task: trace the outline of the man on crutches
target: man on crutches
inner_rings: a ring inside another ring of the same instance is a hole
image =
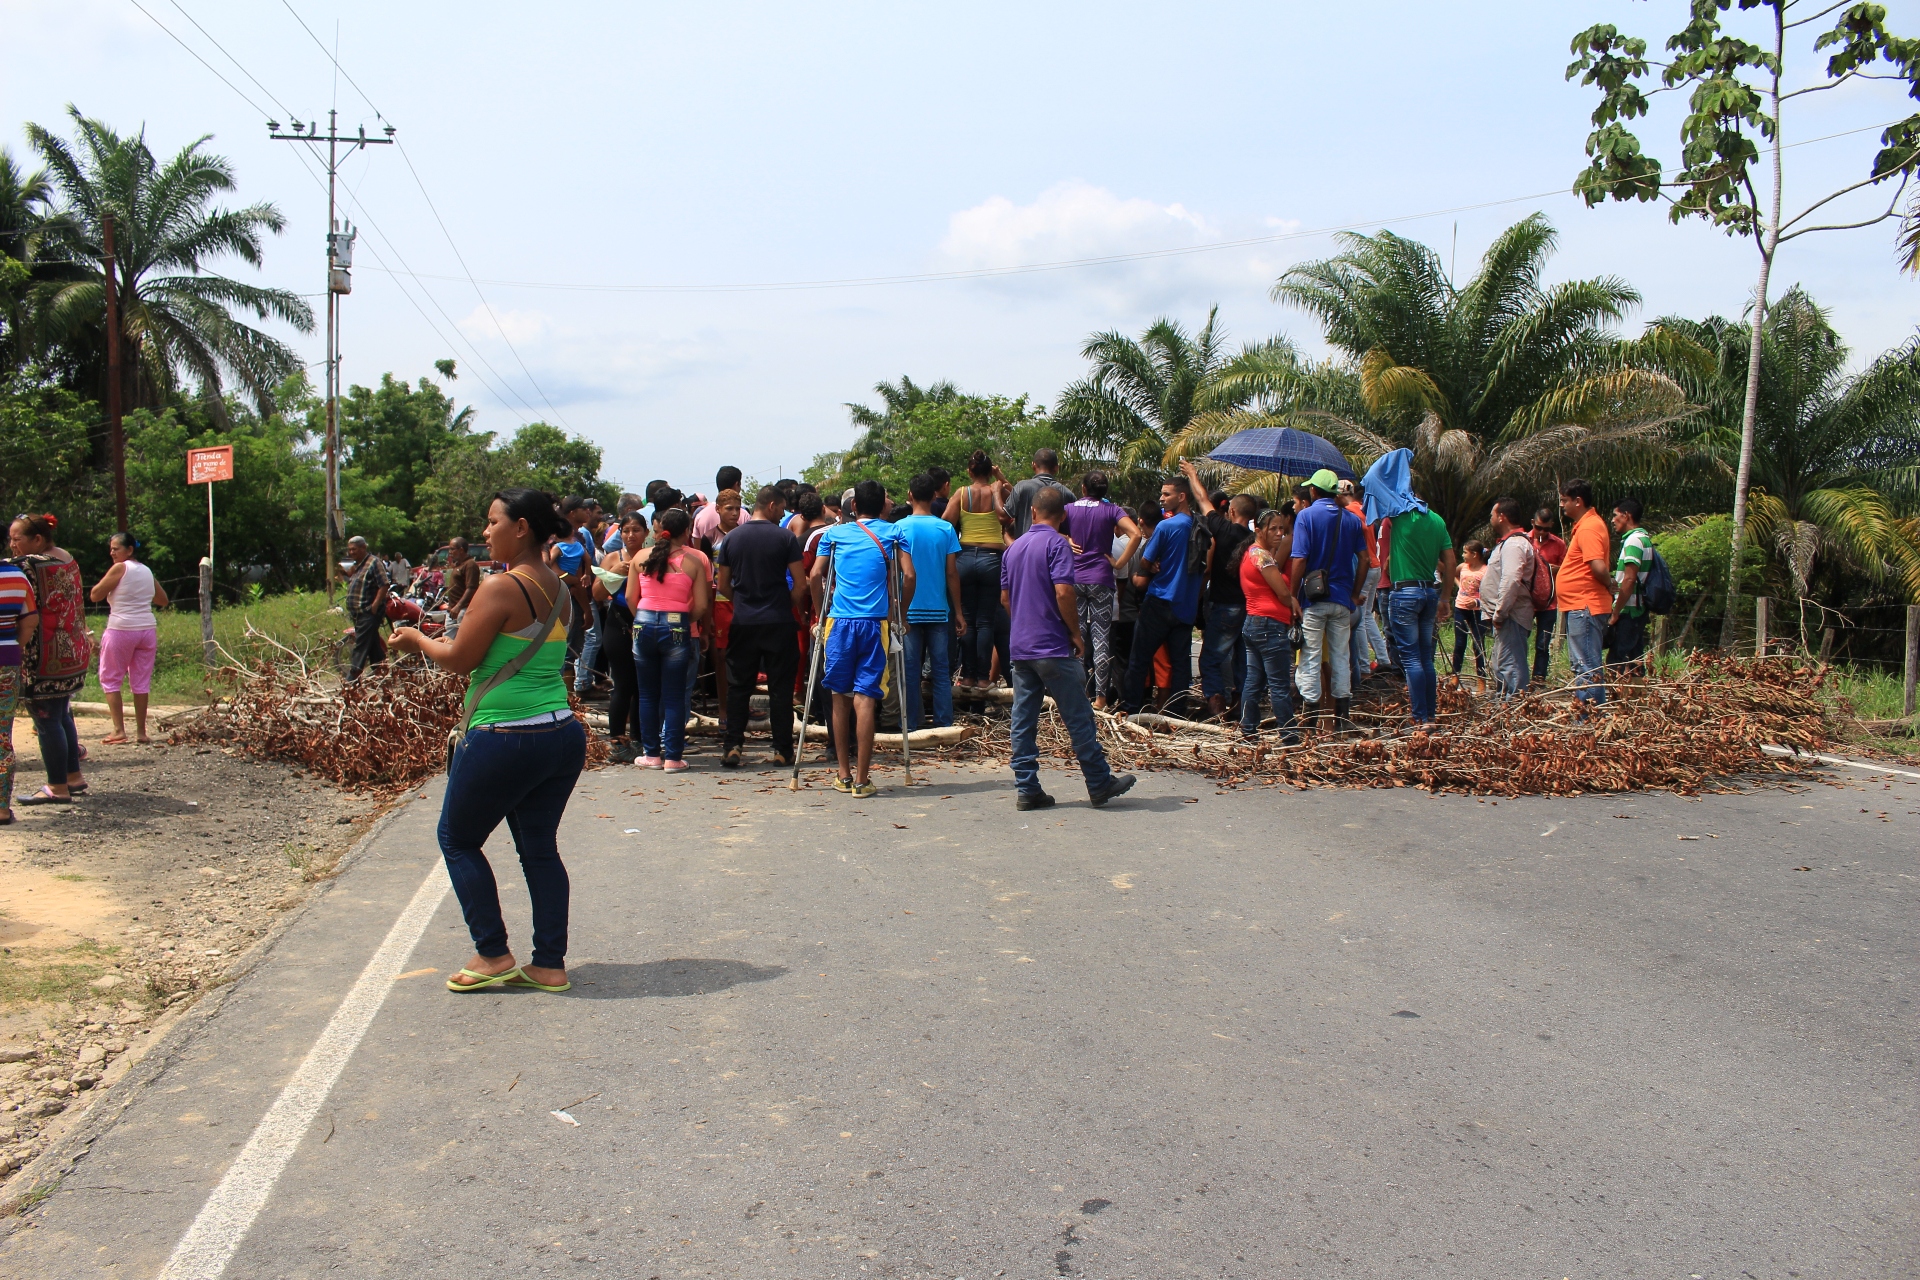
[[[811,580],[816,613],[822,617],[820,676],[832,698],[837,769],[834,789],[863,799],[878,793],[869,779],[876,721],[888,674],[890,652],[888,620],[893,613],[896,562],[901,601],[910,599],[916,583],[910,555],[900,554],[905,541],[894,527],[879,520],[885,493],[877,482],[867,481],[854,487],[855,520],[829,529],[821,538]],[[826,583],[831,572],[834,585],[829,599]]]

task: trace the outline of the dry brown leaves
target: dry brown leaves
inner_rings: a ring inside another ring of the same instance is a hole
[[[249,667],[226,667],[215,676],[229,691],[214,704],[170,735],[173,742],[219,741],[257,757],[297,764],[347,789],[392,792],[415,786],[445,769],[447,734],[461,721],[468,679],[416,664],[387,664],[367,669],[358,680],[344,684],[330,674],[312,672],[302,661],[259,659]],[[588,726],[588,767],[605,764],[609,752],[604,737]]]
[[[1179,768],[1204,774],[1225,785],[1278,782],[1302,786],[1409,787],[1497,796],[1662,790],[1688,794],[1727,788],[1739,776],[1798,774],[1800,765],[1763,754],[1762,743],[1819,751],[1829,739],[1824,701],[1817,695],[1827,672],[1778,659],[1756,660],[1697,653],[1676,677],[1612,684],[1603,710],[1590,711],[1561,687],[1503,704],[1452,685],[1441,688],[1439,718],[1432,726],[1415,726],[1406,717],[1404,695],[1355,704],[1356,733],[1336,734],[1328,728],[1307,728],[1298,746],[1287,746],[1271,731],[1250,742],[1193,729],[1154,734],[1107,716],[1099,720],[1102,743],[1116,769]],[[954,751],[1002,761],[1011,753],[1006,720],[990,723],[985,735]],[[1071,743],[1061,722],[1051,713],[1041,720],[1041,754],[1071,761]]]

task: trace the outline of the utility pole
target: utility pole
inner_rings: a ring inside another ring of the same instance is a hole
[[[109,211],[104,217],[103,241],[107,356],[107,395],[110,459],[114,483],[117,530],[122,533],[130,531],[125,469],[125,440],[122,409],[121,317],[117,294],[114,215]]]
[[[349,224],[343,229],[337,215],[336,191],[340,143],[347,143],[349,157],[357,149],[372,145],[391,145],[395,126],[384,126],[385,138],[367,136],[363,125],[356,134],[340,135],[337,130],[337,111],[329,111],[329,133],[319,135],[316,124],[292,124],[290,133],[281,133],[278,121],[268,121],[270,137],[279,140],[328,144],[327,161],[328,184],[326,386],[325,462],[325,537],[326,577],[330,601],[335,590],[339,570],[335,551],[336,539],[344,539],[344,514],[340,507],[338,406],[339,374],[339,297],[351,292],[350,272],[353,243],[358,233]]]

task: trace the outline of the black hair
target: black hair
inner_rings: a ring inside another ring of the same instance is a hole
[[[1563,496],[1582,501],[1590,508],[1596,506],[1593,489],[1589,481],[1583,478],[1575,478],[1565,482],[1560,491]]]
[[[854,504],[857,515],[869,518],[879,517],[885,501],[885,490],[878,481],[868,480],[860,482],[854,486]]]
[[[1242,493],[1233,497],[1230,504],[1235,514],[1243,519],[1251,519],[1261,511],[1264,505],[1261,499],[1251,494]]]
[[[1511,496],[1504,496],[1494,500],[1493,509],[1503,516],[1509,523],[1517,528],[1521,526],[1524,519],[1524,508],[1519,500]]]
[[[824,514],[823,502],[817,489],[800,494],[795,504],[795,509],[799,515],[811,524],[822,519]]]
[[[1263,529],[1272,524],[1284,521],[1290,526],[1294,520],[1294,513],[1284,505],[1264,509],[1256,516],[1254,526],[1256,530]]]
[[[1631,497],[1624,497],[1614,502],[1614,510],[1625,513],[1637,524],[1642,519],[1644,507],[1638,499]]]
[[[971,453],[967,466],[970,476],[985,479],[993,477],[993,463],[985,450],[977,449]]]
[[[130,533],[122,531],[116,532],[110,536],[110,542],[117,542],[129,552],[129,558],[137,562],[144,562],[144,545]]]
[[[836,510],[841,510],[843,496],[842,491],[835,489],[827,491],[816,491],[816,495],[820,498],[823,508],[830,508]]]
[[[783,478],[773,486],[779,493],[782,499],[789,507],[793,506],[799,494],[804,489],[812,486],[804,486],[791,478]]]
[[[931,503],[940,487],[931,473],[921,473],[913,476],[909,482],[908,489],[914,501]]]
[[[1107,473],[1098,469],[1087,471],[1081,481],[1082,490],[1087,496],[1097,499],[1105,499],[1109,491],[1110,483]]]
[[[643,510],[635,508],[624,513],[621,523],[623,528],[629,524],[635,524],[644,531],[650,528],[648,520]],[[638,547],[632,550],[638,551]]]
[[[897,504],[889,509],[886,519],[891,523],[897,523],[907,518],[913,514],[911,506],[907,504]]]
[[[1536,512],[1534,519],[1551,525],[1559,513],[1551,506],[1542,505]]]
[[[935,465],[929,468],[927,474],[933,479],[936,491],[950,483],[953,473],[945,467]]]
[[[650,505],[655,502],[655,495],[658,490],[666,489],[670,487],[668,482],[663,479],[656,479],[651,481],[645,486],[644,493],[646,503]]]
[[[522,487],[497,490],[489,500],[489,507],[494,500],[502,503],[509,521],[526,521],[535,546],[543,545],[548,539],[569,536],[573,532],[571,523],[560,514],[555,497],[546,491]]]
[[[785,496],[777,486],[771,485],[762,485],[758,490],[755,496],[755,508],[763,508],[777,502],[785,505],[787,500]]]
[[[1044,472],[1056,472],[1059,464],[1059,455],[1055,449],[1044,447],[1035,451],[1032,461],[1034,466]]]
[[[568,515],[576,510],[589,508],[593,505],[591,499],[580,495],[566,495],[559,503],[560,512],[564,515]]]
[[[1060,487],[1049,485],[1041,488],[1034,496],[1032,504],[1032,511],[1035,516],[1048,515],[1057,515],[1064,510],[1068,495]]]
[[[1470,553],[1476,554],[1484,561],[1487,556],[1487,547],[1480,541],[1475,539],[1466,541],[1462,549],[1464,554]]]
[[[716,490],[721,491],[740,488],[743,476],[741,470],[737,467],[729,465],[718,469],[715,480]]]
[[[682,509],[670,508],[657,515],[654,544],[643,567],[643,573],[663,582],[671,560],[673,540],[685,535],[691,527],[691,517]]]
[[[682,492],[667,485],[662,486],[654,492],[652,501],[656,511],[656,516],[668,509],[680,507],[685,502],[685,496]]]

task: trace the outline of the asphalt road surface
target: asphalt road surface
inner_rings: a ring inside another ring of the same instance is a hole
[[[1212,1277],[1877,1278],[1920,1274],[1914,932],[1919,783],[1845,770],[1800,791],[1489,802],[1408,792],[1258,789],[1223,795],[1197,776],[1150,774],[1127,799],[1096,812],[1057,776],[1058,810],[1017,815],[1005,774],[951,767],[862,803],[765,773],[589,774],[561,833],[573,880],[572,994],[448,995],[440,985],[470,952],[432,840],[439,790],[403,811],[245,978],[174,1035],[121,1117],[0,1248],[5,1277],[155,1277],[190,1233],[196,1252],[169,1275],[481,1277]],[[526,905],[509,859],[498,859],[516,942],[524,946]]]

